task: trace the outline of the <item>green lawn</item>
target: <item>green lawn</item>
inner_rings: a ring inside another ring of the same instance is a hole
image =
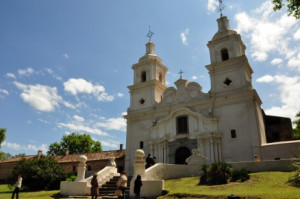
[[[199,177],[193,177],[170,180],[165,181],[165,189],[170,190],[168,195],[159,197],[159,199],[176,198],[185,196],[187,198],[208,198],[227,198],[228,195],[232,194],[237,195],[243,198],[254,199],[260,198],[263,199],[300,199],[300,188],[292,187],[288,182],[288,178],[294,173],[288,172],[262,172],[260,173],[254,173],[250,175],[251,177],[249,181],[241,183],[230,183],[225,185],[207,186],[202,185],[198,185]],[[55,196],[59,193],[59,189],[54,191],[48,191],[26,192],[20,192],[20,198],[35,199],[47,199],[60,198]],[[7,199],[11,198],[12,189],[11,191],[7,185],[0,185],[0,199]]]
[[[199,181],[199,177],[193,177],[170,180],[165,181],[165,189],[169,190],[169,194],[158,198],[163,199],[174,197],[181,197],[186,195],[190,198],[197,196],[198,197],[203,196],[203,198],[210,198],[207,196],[211,196],[211,198],[227,198],[228,195],[232,194],[237,195],[241,197],[247,198],[276,199],[300,199],[300,188],[294,187],[288,183],[288,178],[294,173],[288,172],[263,172],[257,173],[250,174],[251,178],[247,182],[239,183],[231,183],[224,185],[206,186],[202,185],[198,185]]]
[[[54,190],[56,191],[46,191],[28,192],[22,192],[22,190],[19,194],[19,198],[36,199],[51,199],[55,198],[54,196],[59,193],[59,190]],[[0,199],[7,199],[11,198],[12,192],[14,190],[10,190],[7,185],[0,185]]]

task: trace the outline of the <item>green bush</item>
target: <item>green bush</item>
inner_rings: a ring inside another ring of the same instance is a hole
[[[222,162],[217,162],[219,163],[214,163],[210,165],[202,165],[201,168],[202,172],[203,172],[201,176],[200,175],[200,180],[199,184],[216,185],[222,184],[226,184],[230,178],[232,173],[232,166],[229,164]]]
[[[71,175],[65,179],[67,180],[65,181],[75,181],[77,177],[76,175]]]
[[[238,181],[242,182],[247,181],[250,177],[248,171],[245,169],[241,169],[239,170],[233,170],[231,178],[231,181],[234,182]]]
[[[44,190],[50,190],[59,189],[60,181],[64,180],[65,176],[64,171],[61,165],[59,165],[55,159],[51,157],[42,156],[38,159],[36,158],[32,159],[28,159],[28,160],[24,158],[18,162],[17,166],[13,170],[11,175],[8,179],[9,184],[13,185],[17,179],[17,174],[21,174],[23,179],[22,184],[22,189],[27,191]]]
[[[295,175],[294,173],[293,177],[290,178],[289,181],[291,183],[295,186],[300,187],[300,156],[296,158],[295,158],[294,162],[293,160],[292,166],[295,170]],[[300,155],[300,149],[298,150],[299,152]]]

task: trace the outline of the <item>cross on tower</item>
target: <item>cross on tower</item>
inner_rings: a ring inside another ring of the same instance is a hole
[[[222,18],[223,14],[222,11],[224,10],[226,6],[223,4],[223,0],[219,0],[218,11],[219,13],[220,11],[220,15]]]
[[[149,31],[147,35],[147,36],[149,39],[150,42],[153,35],[155,33],[151,31],[150,26],[149,27]]]
[[[184,72],[180,70],[178,74],[180,74],[180,79],[182,79],[182,75]]]

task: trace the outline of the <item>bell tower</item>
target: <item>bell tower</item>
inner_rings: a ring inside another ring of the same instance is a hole
[[[222,16],[217,20],[218,24],[218,29],[217,33],[213,36],[212,40],[208,42],[207,46],[208,46],[210,52],[210,56],[211,64],[205,67],[209,70],[211,82],[211,92],[216,93],[224,93],[232,92],[237,90],[252,89],[252,83],[251,85],[253,71],[248,62],[245,52],[246,47],[243,42],[240,35],[235,31],[230,29],[229,25],[229,21],[226,16]]]
[[[133,64],[132,68],[134,71],[134,81],[133,85],[128,86],[130,93],[130,105],[129,110],[137,110],[151,107],[157,103],[161,102],[163,92],[166,88],[166,75],[168,68],[162,64],[162,60],[155,54],[155,46],[153,42],[152,42],[150,37],[149,41],[146,45],[146,54],[139,59],[138,63]]]

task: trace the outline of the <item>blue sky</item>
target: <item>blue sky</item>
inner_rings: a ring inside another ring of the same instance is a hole
[[[147,35],[149,24],[154,34],[152,40],[156,46],[156,53],[169,69],[167,76],[168,87],[179,78],[178,71],[183,70],[183,78],[198,82],[203,88],[204,93],[210,90],[209,74],[204,65],[210,64],[209,52],[206,45],[217,31],[216,19],[221,14],[215,11],[217,4],[216,0],[154,0],[150,1],[134,0],[123,1],[119,0],[43,0],[1,0],[0,7],[0,128],[7,128],[7,134],[1,150],[13,154],[23,153],[35,155],[40,148],[45,153],[51,143],[58,141],[65,135],[72,132],[86,133],[91,135],[93,139],[102,141],[104,151],[118,149],[120,143],[126,145],[126,122],[122,116],[128,110],[130,97],[127,86],[133,84],[133,72],[131,68],[145,52],[145,44],[148,40]],[[231,28],[238,31],[247,47],[246,51],[249,62],[254,72],[252,82],[263,102],[262,106],[267,114],[284,116],[293,118],[300,109],[300,27],[300,23],[292,17],[288,17],[285,11],[273,12],[271,1],[224,0],[226,6],[224,12],[230,21]]]

